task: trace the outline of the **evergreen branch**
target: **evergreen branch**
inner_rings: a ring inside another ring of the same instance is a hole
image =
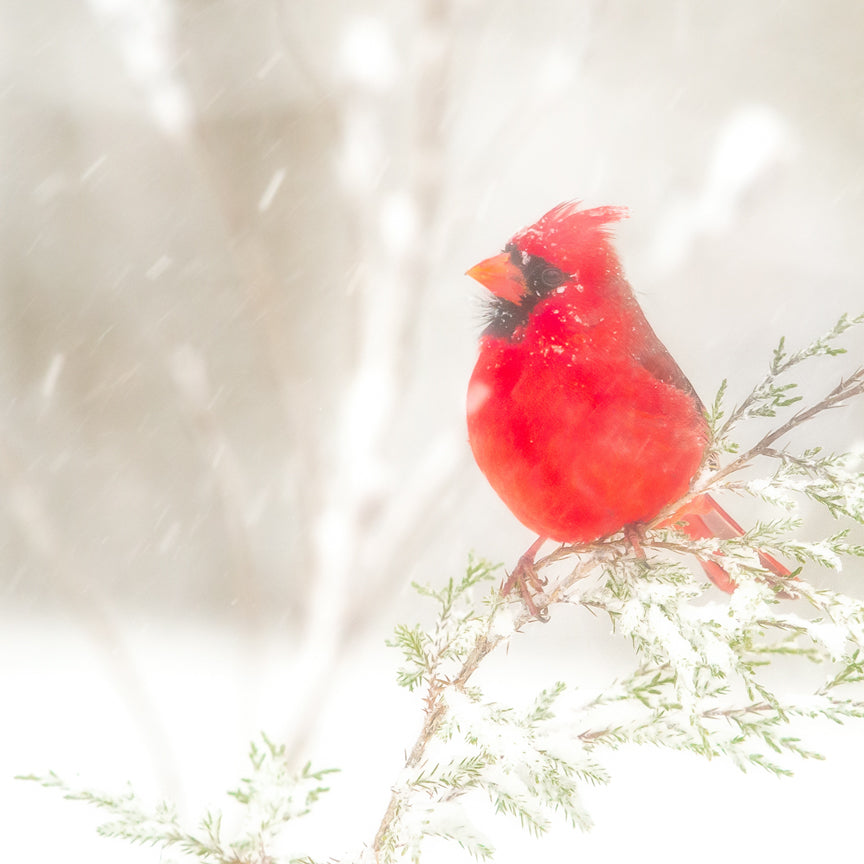
[[[141,800],[131,788],[121,794],[112,794],[74,787],[52,772],[44,776],[28,775],[17,778],[35,782],[45,787],[59,789],[67,799],[82,801],[107,812],[110,818],[97,828],[99,835],[124,839],[134,844],[172,849],[208,864],[274,864],[269,849],[279,837],[287,823],[307,814],[310,808],[328,789],[321,781],[335,769],[313,770],[308,762],[300,771],[291,772],[283,745],[278,745],[262,734],[263,747],[252,742],[249,755],[252,771],[231,794],[245,810],[247,828],[231,841],[223,839],[221,811],[207,811],[195,830],[183,827],[175,806],[164,801],[151,805]],[[312,859],[291,857],[290,864],[315,864]]]
[[[808,408],[797,412],[788,420],[775,429],[765,434],[757,443],[736,459],[711,475],[710,482],[700,491],[704,491],[710,485],[715,485],[722,479],[749,464],[757,457],[769,454],[774,443],[793,429],[810,420],[822,412],[840,406],[851,398],[864,394],[864,368],[859,368],[848,378],[842,381],[821,400]]]
[[[819,447],[806,449],[801,455],[791,454],[785,449],[779,451],[772,448],[767,449],[763,455],[778,459],[778,467],[772,477],[753,480],[746,484],[745,490],[765,500],[788,508],[795,505],[791,503],[790,493],[799,493],[826,507],[834,518],[846,517],[864,524],[864,474],[857,470],[861,462],[861,453],[846,453],[823,456]]]
[[[421,730],[406,760],[405,767],[407,779],[395,787],[373,842],[372,849],[378,862],[391,862],[405,843],[399,839],[398,825],[406,814],[416,775],[425,779],[421,786],[428,786],[428,778],[425,774],[415,775],[416,769],[427,761],[426,756],[450,715],[450,707],[454,699],[460,696],[470,698],[469,681],[484,659],[513,634],[538,620],[522,607],[514,614],[514,603],[502,603],[496,592],[485,619],[464,616],[457,624],[479,624],[472,646],[460,656],[461,665],[454,674],[445,678],[432,674],[439,664],[436,658],[431,659],[426,676],[425,717]],[[487,787],[500,811],[512,813],[536,830],[545,823],[542,818],[528,809],[517,805],[519,799],[490,783]],[[598,562],[591,555],[576,566],[572,572],[539,600],[538,607],[542,609],[558,601],[569,588],[592,571]],[[443,593],[423,590],[423,594],[439,602],[441,609],[435,632],[439,638],[446,633],[453,608],[449,588]],[[539,719],[549,714],[551,704],[563,689],[557,684],[552,690],[541,693],[528,716]],[[471,578],[460,583],[466,590],[490,577],[495,568],[485,564],[485,576],[476,571]],[[574,804],[567,814],[581,824],[587,819]],[[468,570],[478,565],[471,559]],[[443,643],[449,645],[454,641],[452,636]]]
[[[775,416],[777,408],[786,407],[800,401],[800,397],[786,395],[796,387],[794,383],[782,385],[775,384],[777,378],[805,360],[818,356],[835,356],[845,353],[846,349],[835,346],[835,340],[849,329],[864,322],[864,314],[853,317],[843,314],[832,329],[804,348],[787,355],[785,348],[785,338],[781,339],[773,354],[768,373],[733,411],[713,437],[719,442],[725,441],[733,427],[743,419],[755,416]],[[725,393],[726,385],[724,380],[710,416],[720,419],[719,405]]]

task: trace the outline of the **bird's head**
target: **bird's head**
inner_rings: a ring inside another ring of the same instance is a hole
[[[562,293],[572,286],[585,293],[587,299],[621,274],[618,260],[609,237],[609,225],[625,217],[627,212],[624,208],[604,207],[580,210],[578,200],[558,205],[532,225],[517,232],[506,245],[504,251],[481,262],[468,270],[467,274],[485,286],[493,295],[489,327],[486,331],[494,335],[510,335],[516,326],[525,321],[540,300],[555,292]]]

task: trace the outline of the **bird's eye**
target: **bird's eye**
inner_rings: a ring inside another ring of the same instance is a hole
[[[560,269],[553,267],[547,267],[541,272],[540,280],[545,287],[550,288],[555,288],[562,284],[565,279],[565,275]]]

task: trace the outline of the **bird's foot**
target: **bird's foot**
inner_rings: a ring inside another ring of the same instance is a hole
[[[501,587],[501,596],[507,596],[517,587],[522,599],[530,614],[536,619],[545,623],[549,620],[549,613],[546,605],[538,606],[534,599],[537,594],[542,595],[547,580],[537,572],[535,565],[535,557],[546,538],[539,537],[520,558],[516,566]]]
[[[632,546],[635,557],[642,561],[646,561],[647,557],[642,546],[645,535],[645,529],[643,524],[639,523],[632,523],[623,527],[624,538]]]

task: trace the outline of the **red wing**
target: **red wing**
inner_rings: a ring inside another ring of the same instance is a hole
[[[642,344],[635,350],[634,359],[657,380],[670,384],[693,398],[700,411],[704,413],[704,406],[694,388],[669,352],[652,329],[634,297],[632,304],[631,313],[636,325],[643,333]]]

